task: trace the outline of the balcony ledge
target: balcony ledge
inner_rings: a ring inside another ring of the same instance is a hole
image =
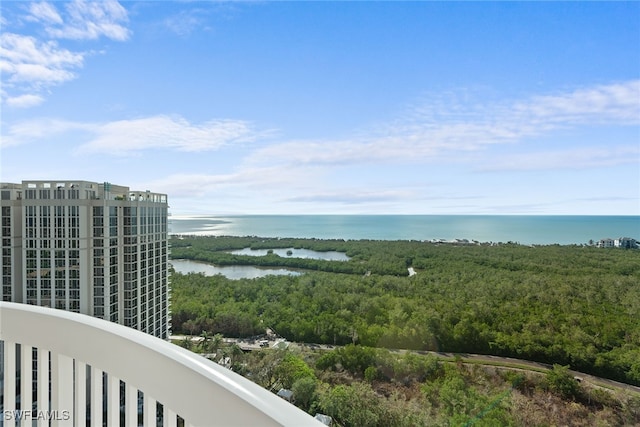
[[[76,367],[88,365],[124,382],[133,395],[136,389],[158,402],[185,420],[185,426],[245,426],[249,425],[318,426],[323,425],[301,410],[245,378],[178,346],[130,328],[90,316],[31,305],[0,302],[0,338],[7,349],[7,343],[21,344],[25,356],[28,347],[49,351],[52,363],[58,355],[72,359]],[[4,374],[4,402],[11,391],[9,384],[15,384],[15,378],[11,382],[10,358],[5,349]],[[71,396],[89,396],[90,391],[78,390],[79,384],[68,383],[74,389],[65,391]],[[61,402],[52,394],[59,390],[65,393],[57,384],[51,384],[51,402]],[[72,413],[84,415],[81,405],[76,402]],[[137,415],[134,420],[133,409],[129,409],[132,425],[137,425]],[[174,425],[175,420],[165,421],[165,425]],[[107,413],[119,415],[119,408]],[[52,374],[53,381],[60,376]],[[51,408],[51,410],[70,408]]]

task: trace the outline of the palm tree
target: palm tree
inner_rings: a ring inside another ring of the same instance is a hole
[[[208,352],[209,346],[211,339],[211,337],[207,331],[202,331],[202,332],[200,336],[202,339],[200,342],[200,346],[203,353],[204,353]]]
[[[238,361],[239,357],[243,355],[244,354],[242,350],[238,345],[235,343],[225,349],[225,353],[230,359],[230,366],[232,366]]]
[[[223,343],[223,335],[219,333],[217,333],[212,337],[211,344],[211,352],[216,353],[217,353]]]

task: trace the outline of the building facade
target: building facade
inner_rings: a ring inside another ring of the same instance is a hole
[[[628,237],[621,237],[617,239],[615,239],[614,246],[617,247],[627,249],[634,249],[638,247],[637,242],[635,239]]]
[[[628,237],[621,237],[616,239],[608,238],[602,239],[597,242],[596,246],[600,248],[611,248],[636,249],[639,247],[638,243],[635,239]]]
[[[2,232],[2,300],[51,307],[86,314],[128,326],[164,339],[168,338],[170,330],[169,311],[170,293],[168,279],[168,204],[166,195],[147,191],[131,191],[128,187],[87,181],[24,181],[20,184],[0,183]]]

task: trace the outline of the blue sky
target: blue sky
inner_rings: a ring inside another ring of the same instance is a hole
[[[10,183],[33,179],[105,181],[168,194],[173,215],[210,214],[640,214],[640,2],[144,2],[1,2],[0,68],[1,74],[1,181]]]

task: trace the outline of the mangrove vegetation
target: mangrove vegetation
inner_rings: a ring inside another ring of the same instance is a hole
[[[525,246],[514,244],[453,244],[411,241],[360,241],[223,237],[174,237],[171,241],[173,257],[227,265],[253,265],[301,269],[306,272],[299,276],[268,276],[256,279],[230,280],[220,275],[209,277],[199,274],[171,274],[173,334],[220,334],[230,337],[244,337],[263,334],[267,326],[289,341],[393,349],[426,350],[506,356],[562,366],[640,386],[640,251],[596,248],[587,246]],[[349,261],[331,261],[278,256],[272,253],[262,256],[231,255],[230,251],[249,247],[255,249],[302,248],[319,251],[339,251],[349,255]],[[410,276],[409,267],[417,273]]]

